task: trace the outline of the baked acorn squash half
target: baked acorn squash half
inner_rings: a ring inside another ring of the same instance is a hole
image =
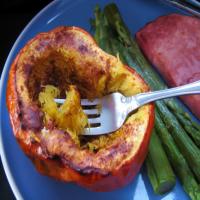
[[[45,33],[41,33],[36,36],[25,45],[18,54],[11,66],[7,88],[7,105],[14,134],[21,147],[26,154],[33,162],[39,172],[63,181],[74,182],[86,188],[96,191],[110,191],[128,184],[138,172],[147,154],[149,142],[154,120],[154,108],[152,103],[141,107],[138,111],[129,116],[124,124],[119,130],[108,135],[104,135],[91,137],[81,135],[82,131],[87,124],[87,117],[84,113],[80,105],[80,98],[99,98],[106,94],[118,91],[128,96],[147,91],[149,90],[148,86],[140,76],[132,69],[122,64],[118,58],[108,54],[101,50],[90,35],[83,30],[77,27],[59,27]],[[62,106],[56,105],[53,99],[55,97],[66,98],[65,102]]]

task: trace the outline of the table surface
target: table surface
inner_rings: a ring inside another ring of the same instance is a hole
[[[14,0],[10,1],[6,0],[1,0],[0,13],[0,27],[1,25],[0,37],[0,76],[7,57],[11,48],[19,34],[36,13],[41,10],[44,6],[48,4],[51,0],[28,0],[30,1],[24,0]],[[0,199],[5,200],[14,200],[15,198],[12,192],[5,175],[1,161],[0,162]]]

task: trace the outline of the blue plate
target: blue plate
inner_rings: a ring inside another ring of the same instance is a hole
[[[54,1],[45,8],[31,21],[20,35],[14,45],[7,59],[2,75],[0,89],[0,121],[1,125],[0,144],[0,151],[3,164],[8,180],[17,199],[42,200],[46,199],[51,200],[60,199],[58,200],[65,199],[98,200],[102,199],[107,200],[162,200],[188,200],[189,198],[183,190],[178,180],[176,186],[173,191],[165,195],[160,196],[154,194],[145,172],[142,170],[130,184],[123,188],[112,192],[100,193],[91,192],[76,185],[71,183],[62,183],[48,177],[43,176],[38,173],[29,159],[24,154],[17,143],[13,135],[6,106],[6,85],[8,76],[8,72],[11,64],[16,55],[28,40],[40,32],[49,30],[59,25],[78,26],[90,31],[89,19],[93,16],[93,12],[94,6],[98,3],[103,6],[111,1],[105,0],[98,1],[94,0],[61,0],[57,1]],[[125,0],[121,1],[113,0],[111,2],[116,2],[121,12],[126,23],[133,34],[148,22],[154,19],[158,16],[174,12],[179,12],[175,8],[169,7],[156,0]]]

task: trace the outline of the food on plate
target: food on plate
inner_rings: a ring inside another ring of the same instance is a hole
[[[200,19],[195,17],[179,15],[180,14],[172,14],[160,17],[156,20],[148,24],[137,33],[136,36],[138,42],[141,48],[147,57],[150,61],[156,68],[161,74],[170,86],[178,86],[182,85],[199,80],[200,80],[200,27]],[[184,102],[200,120],[200,108],[199,104],[200,100],[200,95],[181,96],[181,98]]]
[[[117,131],[108,135],[90,137],[81,135],[83,128],[88,124],[87,117],[83,112],[80,103],[80,98],[87,98],[91,99],[113,92],[118,91],[127,96],[132,95],[149,90],[148,86],[138,74],[133,70],[121,63],[120,59],[110,55],[101,50],[91,36],[83,30],[77,27],[58,27],[48,32],[39,34],[29,41],[20,51],[11,66],[7,88],[7,105],[14,134],[21,147],[34,163],[39,172],[57,179],[68,182],[72,181],[89,189],[97,191],[109,191],[123,186],[130,182],[139,170],[146,156],[150,137],[153,126],[154,118],[154,111],[153,104],[149,104],[142,107],[135,113],[131,114],[122,127]],[[53,99],[55,97],[66,98],[65,103],[60,106],[56,105]]]

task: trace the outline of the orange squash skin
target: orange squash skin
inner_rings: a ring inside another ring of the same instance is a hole
[[[9,73],[9,77],[7,87],[7,105],[10,117],[13,132],[19,144],[25,153],[32,161],[35,165],[38,171],[43,174],[47,175],[62,181],[74,182],[88,189],[95,191],[110,191],[124,186],[128,184],[133,179],[140,169],[143,162],[146,156],[148,149],[148,145],[150,140],[151,132],[153,128],[154,122],[154,105],[152,104],[149,105],[149,110],[148,121],[148,125],[145,132],[145,136],[139,148],[132,158],[124,163],[120,168],[112,169],[112,171],[98,170],[94,169],[88,170],[83,170],[64,162],[62,159],[53,159],[43,152],[42,148],[40,143],[35,141],[33,142],[31,141],[29,133],[26,129],[21,128],[19,99],[16,87],[16,71],[18,60],[21,56],[26,50],[27,46],[40,38],[42,34],[38,34],[38,35],[28,42],[25,46],[19,53],[15,59],[12,65]],[[67,31],[74,30],[82,32],[88,39],[92,41],[93,45],[97,46],[95,42],[91,36],[85,31],[79,28],[75,27],[59,27],[50,32],[58,32],[63,29]],[[144,82],[140,76],[132,69],[126,66],[127,69],[139,79]]]

